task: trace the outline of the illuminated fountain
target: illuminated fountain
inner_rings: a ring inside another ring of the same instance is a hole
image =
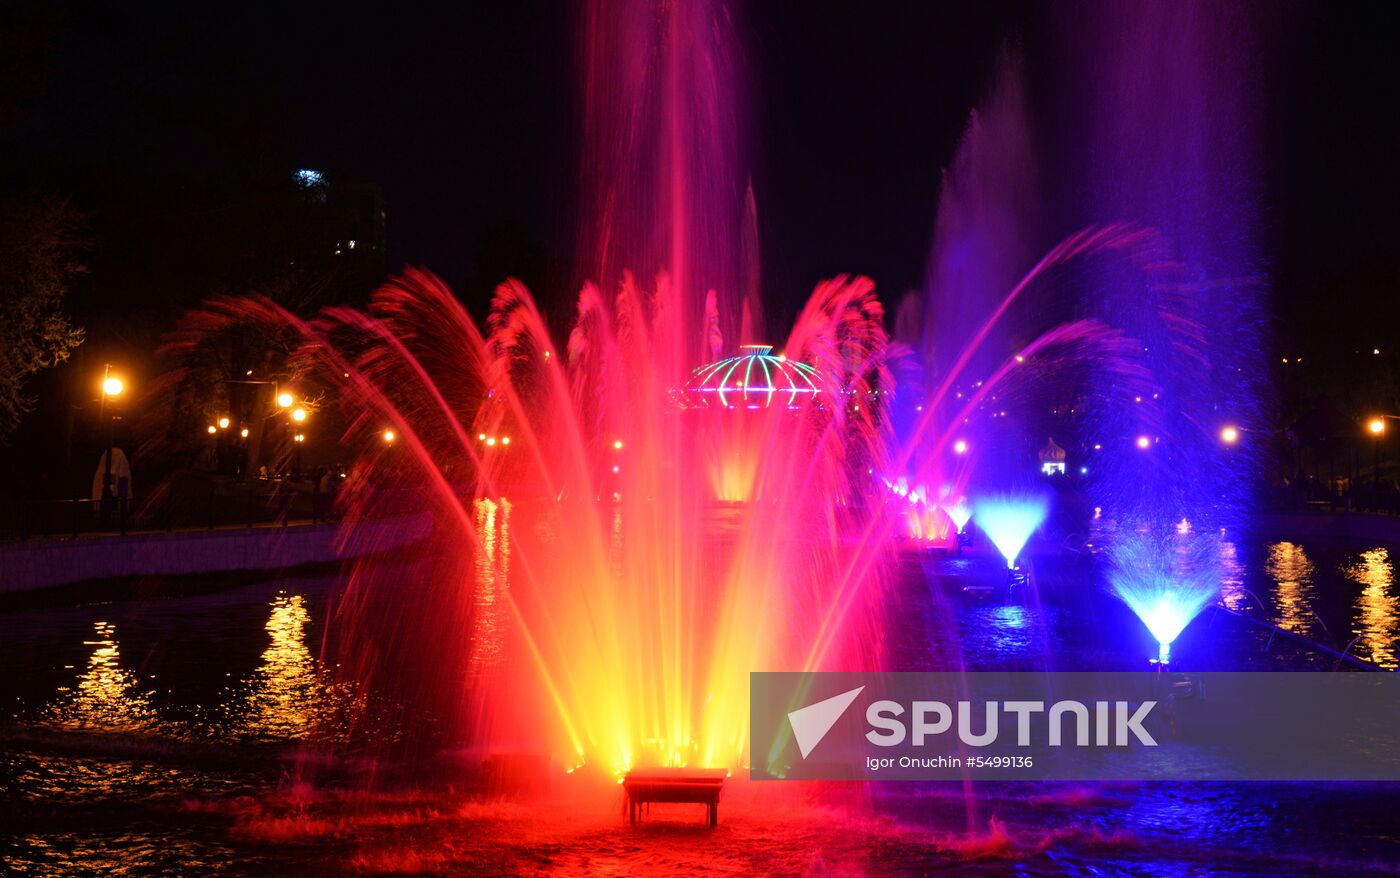
[[[1164,669],[1171,659],[1171,646],[1181,632],[1220,592],[1216,538],[1173,528],[1143,528],[1119,536],[1108,549],[1112,566],[1109,576],[1110,588],[1139,618],[1157,643],[1158,649],[1152,664]]]
[[[966,498],[959,498],[956,502],[950,505],[945,504],[940,507],[947,516],[955,528],[957,543],[959,549],[971,544],[971,535],[965,530],[967,522],[971,520],[973,513],[971,506],[967,503]]]
[[[239,323],[294,329],[301,339],[300,366],[337,386],[350,428],[346,444],[366,449],[347,484],[344,526],[372,540],[382,497],[407,495],[427,500],[436,522],[432,540],[399,567],[371,561],[357,565],[327,640],[343,672],[371,702],[376,692],[402,707],[397,718],[411,728],[417,715],[432,715],[448,741],[479,752],[547,753],[569,770],[583,766],[610,776],[644,765],[734,768],[745,759],[749,671],[879,667],[877,624],[888,539],[857,540],[871,519],[863,506],[871,471],[883,466],[889,435],[874,401],[889,388],[881,308],[868,279],[838,279],[819,285],[776,357],[765,348],[692,372],[711,335],[688,324],[665,275],[649,293],[627,278],[613,296],[585,284],[566,348],[556,347],[529,292],[515,282],[499,287],[483,335],[444,284],[416,271],[377,292],[367,311],[332,307],[315,323],[301,320],[264,299],[220,300],[190,317],[172,345]],[[750,475],[742,503],[715,517],[709,455],[738,432]],[[354,723],[371,736],[374,719]]]
[[[672,395],[675,402],[704,437],[703,466],[709,477],[712,495],[717,500],[736,502],[752,498],[766,419],[772,410],[800,413],[806,405],[824,405],[820,396],[822,376],[812,365],[788,358],[784,353],[772,354],[772,345],[748,344],[740,346],[740,353],[696,368],[680,391]],[[729,413],[716,417],[717,410]]]
[[[1047,513],[1046,501],[1040,497],[1004,495],[977,499],[974,508],[974,516],[980,529],[996,547],[1004,559],[1013,585],[1025,585],[1028,579],[1017,563],[1018,557],[1031,536],[1045,520]]]

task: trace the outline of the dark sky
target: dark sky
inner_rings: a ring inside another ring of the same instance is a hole
[[[471,275],[481,230],[490,222],[515,221],[562,257],[575,240],[576,117],[572,12],[568,3],[515,0],[508,2],[325,7],[168,3],[62,4],[41,7],[54,24],[51,76],[3,138],[4,189],[43,186],[95,200],[154,180],[223,173],[241,166],[313,167],[381,184],[388,208],[389,267],[423,263],[455,283]],[[869,273],[885,290],[902,291],[923,275],[941,168],[950,160],[970,108],[985,90],[998,49],[1009,42],[1025,48],[1033,92],[1042,45],[1054,31],[1055,4],[965,3],[751,3],[739,19],[745,57],[752,163],[760,210],[765,286],[800,291],[838,271]],[[1400,149],[1395,52],[1380,13],[1360,4],[1269,3],[1260,8],[1279,17],[1279,61],[1263,103],[1265,257],[1279,281],[1283,308],[1318,278],[1335,278],[1388,259],[1400,237],[1400,176],[1391,171]]]

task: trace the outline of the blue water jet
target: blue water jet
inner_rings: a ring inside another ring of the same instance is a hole
[[[1048,513],[1047,502],[1042,496],[999,496],[979,499],[974,503],[974,517],[978,526],[996,546],[1007,562],[1008,569],[1015,569],[1017,557],[1032,534],[1044,521]]]

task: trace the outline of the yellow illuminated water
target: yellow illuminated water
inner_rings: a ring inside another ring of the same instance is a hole
[[[264,627],[271,640],[261,656],[261,664],[253,676],[246,723],[246,731],[275,738],[293,738],[309,733],[315,720],[318,691],[317,664],[306,643],[306,628],[311,618],[303,595],[282,592],[274,597],[270,605],[270,615]]]
[[[499,666],[505,657],[506,638],[510,620],[505,594],[510,582],[511,541],[510,524],[512,505],[506,500],[479,499],[474,503],[473,510],[481,549],[474,555],[473,632],[468,669],[473,676],[488,673]]]
[[[1359,640],[1353,649],[1356,654],[1386,668],[1393,669],[1397,667],[1396,639],[1397,625],[1400,620],[1400,601],[1395,594],[1393,563],[1386,548],[1379,548],[1361,553],[1359,560],[1343,570],[1347,577],[1363,586],[1355,601],[1352,632]]]
[[[1291,542],[1280,542],[1269,545],[1265,571],[1273,581],[1273,599],[1278,615],[1276,622],[1280,628],[1306,636],[1316,636],[1318,625],[1312,606],[1315,595],[1313,581],[1315,568],[1302,546]]]
[[[84,645],[93,647],[86,668],[73,686],[59,687],[56,698],[47,711],[48,722],[62,727],[91,731],[131,733],[149,730],[157,721],[148,695],[140,691],[137,676],[122,668],[120,649],[114,623],[98,621],[93,623],[93,639],[84,641]]]

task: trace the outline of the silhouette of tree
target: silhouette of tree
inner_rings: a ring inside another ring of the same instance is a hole
[[[0,442],[5,442],[36,401],[25,392],[29,378],[64,361],[83,340],[83,330],[73,326],[63,312],[64,299],[75,276],[86,270],[78,258],[82,217],[65,201],[51,198],[25,202],[0,202],[0,329]]]

